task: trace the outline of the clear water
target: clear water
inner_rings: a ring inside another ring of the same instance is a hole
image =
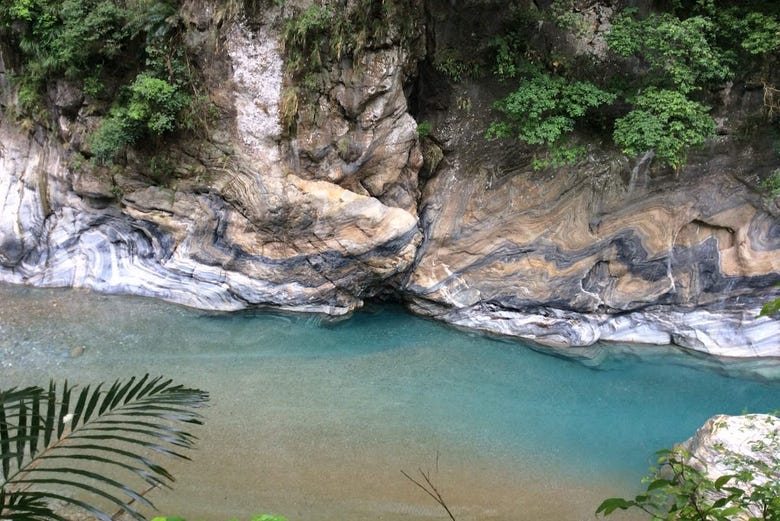
[[[579,352],[571,359],[540,353],[518,342],[505,342],[460,332],[404,313],[399,307],[373,307],[345,321],[333,322],[314,317],[261,313],[209,314],[151,300],[104,296],[76,290],[44,290],[0,285],[0,387],[67,378],[86,383],[143,373],[162,374],[210,391],[212,402],[193,463],[173,465],[180,479],[172,492],[154,492],[151,498],[164,513],[205,520],[244,519],[258,512],[277,512],[295,520],[444,519],[444,512],[399,473],[427,470],[459,519],[534,520],[592,519],[595,507],[606,496],[635,494],[654,451],[689,437],[710,415],[767,412],[780,408],[780,361],[728,362],[699,358],[666,349],[611,346]]]

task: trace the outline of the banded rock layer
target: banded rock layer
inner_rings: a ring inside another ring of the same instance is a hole
[[[236,18],[227,19],[217,3],[191,2],[192,39],[203,61],[212,61],[218,69],[228,60],[227,76],[206,70],[214,102],[231,117],[221,119],[206,142],[176,142],[167,154],[176,164],[177,180],[159,187],[144,175],[131,153],[123,171],[112,174],[105,169],[74,164],[66,143],[72,128],[87,127],[81,110],[71,120],[60,118],[60,136],[49,134],[29,135],[5,119],[0,120],[0,138],[4,146],[0,160],[0,280],[37,285],[85,287],[105,292],[152,296],[204,309],[231,310],[258,305],[342,315],[362,305],[362,299],[387,287],[387,281],[411,265],[420,235],[415,214],[328,182],[300,177],[282,159],[278,103],[282,81],[282,66],[277,35],[269,25],[249,29]],[[394,101],[399,94],[388,88]]]
[[[761,304],[779,294],[773,286],[780,278],[778,211],[755,191],[756,181],[777,166],[774,156],[726,136],[690,162],[692,166],[676,175],[652,168],[651,155],[632,162],[611,151],[591,150],[588,159],[566,169],[533,171],[529,152],[513,143],[484,141],[495,91],[470,81],[427,97],[423,80],[416,87],[417,104],[428,109],[417,116],[433,125],[423,154],[406,98],[421,49],[392,44],[362,53],[358,65],[342,59],[329,73],[329,86],[304,108],[296,139],[285,135],[280,126],[283,82],[277,11],[249,25],[227,15],[219,2],[185,1],[190,43],[220,117],[208,137],[178,140],[166,154],[176,164],[176,180],[160,185],[143,173],[141,151],[129,154],[120,172],[74,164],[72,155],[95,122],[79,94],[66,86],[52,88],[56,130],[27,133],[7,119],[0,119],[0,280],[38,285],[89,287],[103,292],[147,295],[206,309],[232,310],[262,305],[340,315],[359,307],[364,299],[390,290],[402,296],[414,311],[461,326],[530,340],[551,347],[589,346],[600,340],[677,345],[721,356],[780,357],[780,322],[756,316]],[[0,61],[1,105],[12,104]],[[427,178],[417,179],[424,163]]]
[[[780,328],[775,320],[757,317],[761,304],[773,298],[780,268],[780,224],[760,195],[744,181],[756,172],[772,168],[773,159],[724,138],[690,162],[694,165],[677,174],[651,168],[652,154],[630,163],[610,153],[590,151],[590,156],[573,167],[533,171],[526,151],[507,141],[485,142],[483,138],[489,116],[487,106],[475,104],[468,115],[438,114],[439,141],[449,152],[441,163],[436,177],[427,184],[420,207],[426,236],[406,285],[412,309],[448,322],[501,335],[518,336],[548,346],[588,346],[600,341],[677,345],[721,356],[780,356]]]

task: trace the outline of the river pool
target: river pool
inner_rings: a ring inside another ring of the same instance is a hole
[[[593,511],[604,497],[637,493],[653,452],[689,437],[710,415],[767,412],[780,408],[780,361],[723,362],[660,347],[603,346],[574,352],[571,358],[541,353],[524,344],[464,333],[408,314],[398,307],[371,305],[346,321],[256,311],[231,314],[208,313],[148,299],[100,295],[80,290],[56,290],[0,285],[0,387],[47,382],[51,378],[87,383],[147,373],[162,374],[209,391],[212,399],[192,462],[171,465],[178,478],[173,491],[154,491],[150,497],[162,513],[203,521],[248,520],[253,513],[270,512],[284,515],[291,521],[341,521],[445,519],[446,514],[400,473],[426,470],[459,520],[518,520],[549,521],[593,519]]]

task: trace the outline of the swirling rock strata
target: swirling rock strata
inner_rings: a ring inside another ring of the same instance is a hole
[[[774,320],[756,317],[762,304],[778,295],[772,285],[780,279],[780,223],[745,179],[771,171],[774,159],[725,138],[691,161],[692,166],[677,174],[649,167],[652,155],[633,163],[591,149],[590,157],[570,168],[533,170],[527,150],[507,141],[485,142],[483,136],[490,118],[487,107],[474,102],[466,116],[455,110],[435,115],[438,140],[448,152],[424,191],[420,210],[426,236],[406,286],[412,310],[465,327],[531,340],[546,346],[587,346],[599,341],[673,344],[721,356],[780,356],[780,325]]]
[[[196,193],[149,186],[124,194],[122,207],[77,194],[72,188],[73,174],[65,167],[61,150],[47,142],[44,147],[2,125],[0,130],[5,146],[0,165],[0,198],[2,205],[0,261],[0,280],[38,285],[86,287],[105,292],[153,296],[201,308],[228,310],[254,305],[272,305],[284,308],[342,314],[360,305],[360,298],[411,263],[418,234],[415,217],[401,209],[386,207],[374,199],[354,194],[335,186],[282,176],[267,176],[252,170],[233,171],[222,180],[221,193]]]
[[[213,43],[198,49],[202,59],[218,65],[230,60],[229,76],[205,73],[214,99],[224,116],[205,142],[175,142],[167,154],[179,174],[174,182],[158,184],[143,175],[139,160],[129,153],[125,168],[118,173],[76,162],[64,143],[71,135],[64,130],[88,126],[76,106],[71,120],[61,118],[60,136],[43,132],[30,135],[3,118],[0,122],[0,141],[4,144],[0,161],[0,280],[34,285],[86,287],[105,292],[152,296],[204,309],[232,310],[259,305],[340,315],[361,306],[362,299],[384,289],[390,279],[410,266],[420,237],[415,213],[384,204],[369,194],[358,194],[329,182],[298,176],[281,160],[279,106],[282,73],[277,34],[267,25],[250,29],[234,19],[220,19],[225,13],[216,3],[190,6],[211,15],[192,20],[194,44]],[[217,52],[221,26],[225,26],[226,56]],[[414,164],[407,166],[408,153],[396,170],[414,176]],[[385,95],[394,101],[399,94],[389,87]]]
[[[88,152],[84,135],[99,122],[76,87],[63,83],[51,86],[52,130],[23,131],[6,118],[0,119],[0,280],[48,286],[81,286],[107,292],[153,296],[201,308],[229,310],[261,305],[342,315],[359,306],[363,299],[391,289],[401,294],[414,311],[465,327],[526,339],[548,346],[587,346],[599,341],[672,344],[721,356],[780,356],[780,324],[767,318],[756,318],[760,304],[779,295],[772,285],[780,279],[780,229],[776,209],[755,192],[756,182],[777,166],[765,143],[749,146],[725,135],[677,174],[653,168],[651,154],[633,163],[611,151],[595,151],[573,168],[533,171],[531,153],[511,142],[486,142],[484,135],[498,87],[465,80],[454,87],[425,69],[413,90],[410,83],[427,38],[416,33],[407,47],[392,41],[332,64],[326,84],[300,111],[296,138],[285,135],[280,123],[284,78],[278,31],[280,11],[272,6],[249,24],[227,15],[226,3],[188,0],[181,14],[190,31],[185,38],[219,116],[207,136],[173,141],[166,153],[177,175],[157,183],[144,168],[144,150],[129,153],[118,173],[77,162],[74,150]],[[453,3],[436,2],[434,42],[446,31],[452,47],[469,31],[448,24]],[[421,147],[406,95],[410,90],[433,134]],[[0,105],[13,106],[12,91],[0,60]],[[503,16],[503,7],[496,3],[494,16]],[[417,177],[424,164],[424,185]]]

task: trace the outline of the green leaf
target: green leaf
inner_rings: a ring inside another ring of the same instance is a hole
[[[730,475],[725,475],[719,477],[715,480],[714,485],[717,489],[721,489],[727,482],[734,478],[734,476]]]
[[[635,502],[626,500],[622,498],[610,498],[603,501],[596,510],[596,514],[601,513],[605,515],[608,515],[618,509],[625,510],[634,506],[635,506]]]
[[[72,389],[68,387],[68,383],[66,379],[63,386],[62,396],[57,424],[57,439],[61,438],[66,424],[66,417],[69,413],[69,406]]]
[[[40,407],[40,393],[35,393],[32,398],[31,413],[30,438],[28,446],[30,451],[30,456],[33,457],[36,455],[37,449],[39,442],[39,437],[41,424]]]
[[[47,397],[47,410],[44,428],[44,446],[49,446],[51,441],[55,425],[56,389],[54,382],[52,381],[49,386]]]
[[[0,489],[0,519],[36,521],[59,519],[48,515],[43,498],[60,500],[60,492],[52,492],[49,488],[80,490],[122,508],[138,520],[144,519],[130,503],[150,505],[133,483],[125,482],[127,475],[146,485],[169,487],[173,479],[171,474],[154,460],[160,456],[188,459],[182,450],[192,447],[196,439],[184,426],[201,423],[201,416],[193,410],[203,406],[208,399],[208,393],[174,384],[170,379],[150,378],[146,375],[140,380],[116,381],[103,393],[101,384],[94,388],[87,386],[79,392],[74,410],[70,412],[72,388],[66,382],[58,394],[56,385],[51,381],[48,393],[39,388],[31,388],[24,392],[13,390],[0,392],[0,411],[4,416],[0,422],[0,459],[4,464],[4,483]],[[110,520],[110,516],[99,509],[77,500],[67,499],[70,503],[86,509],[93,515],[104,520]],[[34,432],[32,424],[41,425],[40,407],[46,407],[46,416],[40,429]],[[32,450],[39,442],[40,430],[43,430],[44,443],[41,451]],[[110,476],[119,472],[124,478],[120,481]],[[9,486],[22,491],[8,495]]]
[[[85,386],[79,394],[76,405],[74,409],[73,416],[71,423],[72,426],[77,426],[81,418],[82,413],[89,393],[89,386]]]
[[[9,426],[6,419],[5,404],[0,400],[0,460],[2,464],[2,473],[5,481],[7,480],[10,472],[10,461],[11,459],[9,437]]]
[[[27,441],[26,437],[27,429],[27,409],[23,400],[20,404],[16,430],[17,430],[16,442],[17,462],[17,467],[21,467],[23,463],[25,443]]]
[[[670,480],[664,479],[655,479],[648,485],[647,490],[648,492],[674,484]]]
[[[780,298],[775,300],[767,303],[762,306],[759,316],[768,316],[774,314],[780,310]]]

